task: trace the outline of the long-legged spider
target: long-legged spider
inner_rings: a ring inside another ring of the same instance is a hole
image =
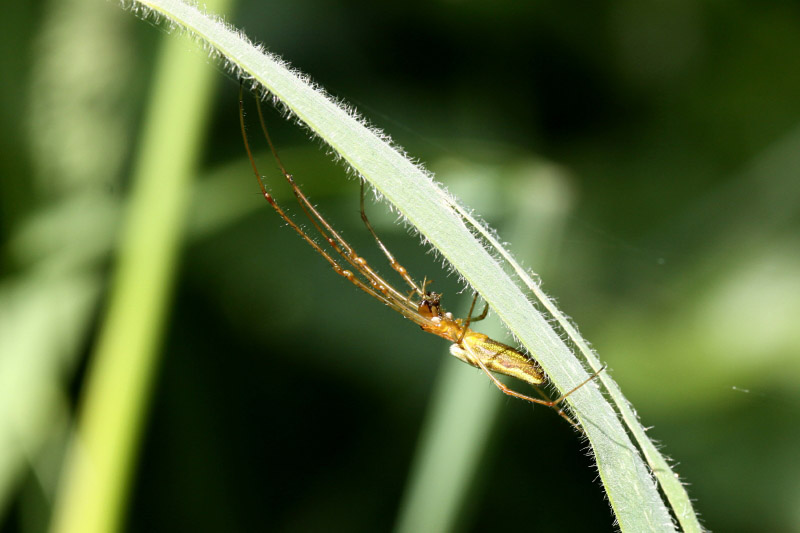
[[[331,253],[318,243],[286,213],[267,190],[263,178],[259,172],[248,140],[244,120],[243,92],[240,85],[239,98],[239,116],[244,145],[262,195],[283,220],[329,263],[335,272],[348,280],[360,289],[420,326],[423,330],[441,337],[451,342],[450,353],[459,359],[482,370],[504,394],[552,408],[575,427],[580,429],[576,422],[569,417],[560,406],[567,397],[596,377],[605,367],[594,373],[584,381],[555,400],[551,400],[538,388],[548,380],[540,365],[530,356],[471,329],[470,325],[485,318],[488,311],[488,303],[480,315],[473,317],[477,296],[475,292],[467,319],[458,319],[441,307],[439,294],[428,290],[429,280],[415,281],[379,238],[365,212],[365,184],[361,183],[360,209],[363,222],[392,267],[411,289],[408,293],[401,292],[380,276],[324,218],[309,200],[283,165],[267,129],[260,104],[257,98],[257,110],[262,131],[280,170],[304,212],[318,233],[331,248]],[[532,397],[512,390],[500,381],[493,373],[508,375],[532,385],[545,399]]]

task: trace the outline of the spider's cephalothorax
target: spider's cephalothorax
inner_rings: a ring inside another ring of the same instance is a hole
[[[440,294],[433,292],[425,292],[424,296],[421,300],[418,306],[418,312],[423,316],[427,318],[440,318],[442,314],[440,303]]]

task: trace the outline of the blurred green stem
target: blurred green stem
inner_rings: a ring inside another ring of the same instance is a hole
[[[216,72],[207,62],[205,54],[186,54],[187,38],[168,35],[158,58],[152,98],[146,114],[140,152],[136,162],[132,188],[106,316],[90,365],[80,407],[78,422],[68,453],[52,522],[52,531],[92,533],[116,531],[120,527],[150,396],[176,271],[190,185],[196,169],[210,108],[210,100]],[[216,0],[213,7],[221,11],[228,4],[228,0]]]
[[[456,531],[468,515],[467,498],[475,483],[476,473],[485,455],[504,397],[480,372],[449,359],[442,367],[421,434],[395,528],[396,533],[411,533],[421,531]],[[515,180],[509,180],[503,191],[502,202],[514,216],[502,233],[521,245],[516,251],[527,261],[539,265],[546,264],[559,240],[565,219],[571,207],[570,194],[563,175],[554,167],[540,163],[529,167]],[[502,339],[505,333],[499,325],[491,324],[480,329],[494,338]],[[486,196],[492,194],[482,189],[473,189],[472,198],[461,193],[471,204],[480,202],[478,195]],[[462,309],[469,309],[469,296],[462,298]],[[459,193],[458,183],[452,179],[446,182]],[[492,176],[486,175],[483,183],[489,183]]]

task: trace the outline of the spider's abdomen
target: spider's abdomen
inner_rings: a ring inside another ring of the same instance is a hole
[[[474,359],[478,358],[489,371],[514,377],[532,385],[542,385],[546,380],[544,372],[536,361],[511,347],[496,341],[480,333],[469,331],[460,344],[451,344],[450,351],[452,355],[473,366],[480,367]]]

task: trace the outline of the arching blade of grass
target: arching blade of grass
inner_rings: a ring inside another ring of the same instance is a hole
[[[154,13],[166,18],[178,27],[189,31],[219,54],[234,72],[265,88],[300,122],[384,196],[489,304],[511,331],[541,364],[559,390],[569,390],[589,376],[578,359],[530,302],[521,287],[517,286],[465,223],[462,209],[453,198],[438,187],[426,172],[412,162],[380,133],[365,126],[354,114],[333,101],[301,75],[289,69],[284,63],[255,46],[239,32],[193,7],[175,0],[137,1],[132,5],[146,15]],[[660,497],[655,480],[613,409],[593,383],[577,391],[568,401],[586,431],[607,495],[621,528],[626,531],[674,531],[671,515]],[[480,64],[475,64],[475,75],[480,76]],[[536,475],[533,461],[530,476]]]

